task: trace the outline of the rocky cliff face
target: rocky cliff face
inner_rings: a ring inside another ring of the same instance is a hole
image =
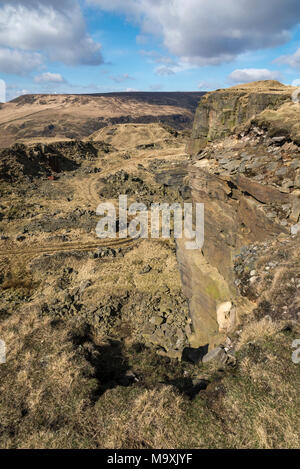
[[[178,243],[178,257],[184,292],[188,299],[194,330],[190,337],[190,342],[193,346],[216,345],[224,342],[249,312],[260,310],[261,304],[270,303],[269,312],[280,308],[274,299],[268,296],[283,274],[282,268],[287,274],[285,278],[293,277],[295,283],[300,275],[299,259],[291,268],[287,259],[283,266],[279,256],[291,242],[296,253],[299,248],[300,212],[300,149],[290,131],[295,125],[285,125],[286,131],[280,135],[275,132],[270,118],[268,128],[260,114],[265,107],[273,108],[272,116],[279,120],[281,104],[291,98],[291,89],[276,82],[267,82],[210,93],[202,99],[196,114],[190,150],[195,157],[188,170],[188,182],[193,202],[205,203],[205,241],[202,251],[187,251],[183,241]],[[284,305],[292,318],[300,312],[299,307]],[[291,103],[298,122],[300,117],[300,105]],[[289,282],[281,280],[280,289],[283,297]],[[273,267],[268,266],[268,262],[274,263]],[[277,314],[282,314],[282,308]]]
[[[233,133],[237,127],[249,120],[267,108],[272,110],[277,109],[285,102],[290,100],[291,96],[291,89],[275,81],[263,81],[245,85],[241,85],[231,88],[209,93],[202,97],[198,106],[195,117],[191,140],[189,146],[189,153],[195,155],[205,148],[207,143],[223,138]]]

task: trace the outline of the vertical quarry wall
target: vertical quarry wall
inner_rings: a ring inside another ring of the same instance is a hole
[[[195,155],[205,148],[208,143],[225,137],[233,133],[236,127],[244,123],[267,108],[272,109],[278,109],[285,102],[290,100],[291,92],[289,88],[275,81],[269,81],[265,82],[254,82],[256,83],[231,88],[214,92],[208,93],[202,98],[196,111],[191,139],[188,148],[190,154]]]
[[[234,269],[234,258],[245,246],[274,239],[280,235],[289,233],[289,221],[281,208],[293,203],[295,196],[295,185],[291,184],[289,188],[282,187],[284,180],[275,174],[286,165],[281,159],[282,148],[277,146],[285,144],[284,138],[273,140],[266,135],[264,129],[252,129],[250,120],[265,109],[278,109],[291,98],[291,89],[276,82],[261,82],[209,93],[202,98],[196,113],[192,136],[187,149],[195,157],[188,169],[187,183],[190,188],[192,201],[205,204],[205,241],[202,251],[186,251],[184,240],[177,242],[177,254],[184,293],[188,299],[194,329],[190,339],[191,346],[202,346],[208,344],[212,347],[223,341],[226,334],[238,324],[240,310],[251,307],[238,291]],[[285,149],[287,171],[290,171],[290,161],[295,147]],[[238,138],[236,132],[237,126],[249,124],[248,131]],[[296,179],[297,175],[294,171],[291,177]]]

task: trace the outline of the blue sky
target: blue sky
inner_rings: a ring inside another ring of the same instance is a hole
[[[269,0],[265,4],[257,0],[248,1],[242,0],[184,0],[0,0],[0,78],[6,81],[8,100],[23,93],[79,93],[135,90],[152,91],[191,91],[215,89],[258,79],[278,79],[285,83],[300,84],[300,0]]]

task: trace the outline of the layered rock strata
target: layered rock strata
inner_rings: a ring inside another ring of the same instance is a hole
[[[272,109],[272,119],[278,121],[282,108],[289,106],[300,122],[300,105],[291,101],[291,89],[276,82],[264,82],[210,93],[203,97],[196,113],[192,137],[189,146],[194,161],[189,165],[186,183],[190,187],[192,203],[205,203],[205,240],[202,250],[186,251],[184,240],[177,242],[177,254],[184,292],[188,299],[193,328],[190,338],[190,344],[195,347],[208,345],[212,347],[224,342],[226,336],[236,329],[244,314],[255,309],[260,302],[263,291],[258,295],[249,293],[252,288],[243,288],[243,279],[238,279],[234,268],[236,258],[252,246],[254,254],[259,246],[276,247],[281,240],[297,237],[300,215],[300,188],[299,184],[300,166],[300,149],[291,132],[286,131],[281,135],[274,135],[271,119],[266,127],[266,108]],[[291,130],[295,128],[295,122],[291,120]],[[251,267],[243,266],[247,272]],[[289,129],[286,121],[284,129]]]

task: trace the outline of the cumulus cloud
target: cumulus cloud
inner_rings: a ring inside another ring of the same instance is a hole
[[[171,61],[170,64],[166,65],[162,65],[158,67],[156,67],[155,72],[157,75],[164,76],[168,76],[191,69],[196,67],[196,65],[188,62],[180,61],[178,63]]]
[[[46,72],[34,78],[35,83],[43,84],[54,83],[59,84],[66,83],[66,81],[62,76],[61,74],[57,73]]]
[[[43,63],[43,59],[41,54],[37,53],[17,50],[13,50],[6,48],[0,47],[0,72],[4,73],[11,74],[23,75],[29,72],[33,69],[39,66]]]
[[[88,4],[100,7],[102,10],[120,12],[141,25],[141,31],[143,35],[154,34],[161,36],[165,45],[171,53],[181,58],[182,62],[196,63],[198,65],[216,65],[220,63],[230,61],[243,52],[277,46],[289,40],[289,30],[300,22],[300,5],[299,0],[274,0],[265,3],[260,0],[209,0],[143,0],[86,0]]]
[[[233,71],[229,76],[230,81],[234,83],[245,83],[253,81],[262,80],[280,80],[281,76],[280,72],[266,69],[260,69],[251,68],[247,69],[238,69]]]
[[[295,70],[300,70],[300,47],[294,54],[290,55],[285,55],[280,57],[275,61],[282,64],[286,64],[293,68],[297,69]]]
[[[85,22],[79,4],[78,0],[50,0],[46,1],[40,0],[1,0],[0,5],[0,47],[10,49],[15,55],[17,61],[18,54],[26,52],[33,54],[38,51],[53,61],[59,61],[69,65],[81,64],[92,65],[102,64],[101,45],[97,43],[88,35]],[[24,61],[24,72],[29,68]]]
[[[161,64],[158,66],[156,66],[155,71],[156,75],[165,76],[175,75],[176,73],[195,68],[195,64],[192,64],[186,61],[175,60],[171,57],[163,55],[154,50],[139,50],[140,54],[148,58],[150,62],[156,64]]]

